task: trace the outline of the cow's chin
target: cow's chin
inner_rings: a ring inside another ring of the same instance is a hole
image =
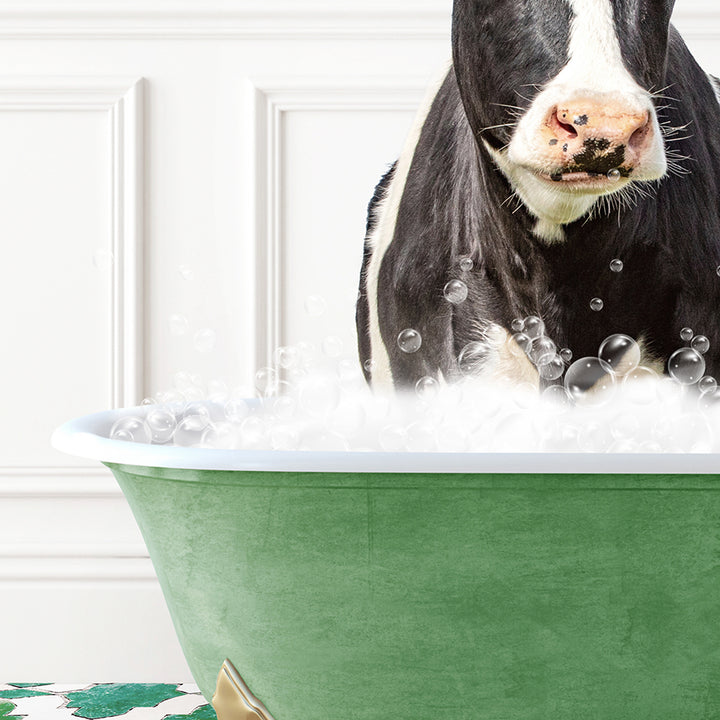
[[[506,151],[498,151],[485,144],[494,160],[509,182],[518,198],[538,221],[534,233],[538,237],[549,242],[564,240],[563,226],[582,218],[590,212],[601,197],[617,193],[635,182],[660,179],[666,173],[666,165],[662,163],[633,171],[604,175],[583,172],[561,173],[550,173],[541,169],[511,161]]]

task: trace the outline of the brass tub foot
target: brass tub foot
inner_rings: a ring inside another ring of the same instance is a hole
[[[254,696],[230,661],[226,659],[219,673],[215,692],[212,699],[212,704],[219,720],[273,720],[263,703]]]

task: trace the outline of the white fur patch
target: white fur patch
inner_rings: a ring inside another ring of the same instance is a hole
[[[568,51],[569,61],[556,77],[546,85],[520,120],[507,150],[494,154],[497,162],[530,212],[542,221],[552,225],[573,222],[588,212],[601,194],[570,193],[566,188],[552,186],[535,175],[545,161],[540,155],[535,140],[537,128],[544,124],[554,107],[578,97],[586,97],[601,101],[606,98],[621,102],[628,112],[649,113],[654,133],[653,144],[640,165],[633,174],[633,180],[651,180],[660,178],[666,173],[667,165],[661,131],[649,93],[638,85],[625,66],[615,28],[611,0],[567,0],[574,13]],[[614,191],[626,185],[628,181],[624,179],[615,186]]]
[[[426,96],[417,113],[413,124],[400,156],[391,182],[385,193],[385,197],[376,207],[375,212],[378,219],[374,230],[368,239],[372,252],[366,275],[366,284],[369,307],[369,330],[371,353],[373,368],[371,375],[371,386],[376,389],[392,389],[393,385],[389,357],[381,336],[378,303],[378,282],[380,269],[384,256],[394,237],[398,211],[400,206],[410,168],[421,133],[433,102],[452,65],[449,61],[434,82],[429,86]]]

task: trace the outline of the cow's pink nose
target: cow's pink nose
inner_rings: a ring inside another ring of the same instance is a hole
[[[547,126],[550,132],[550,144],[557,146],[561,150],[565,163],[579,162],[586,155],[593,156],[613,152],[617,155],[624,155],[621,161],[627,166],[631,167],[637,164],[646,148],[650,146],[653,133],[653,128],[649,112],[632,109],[620,103],[604,102],[588,98],[580,98],[570,103],[558,105],[552,109],[547,120]]]

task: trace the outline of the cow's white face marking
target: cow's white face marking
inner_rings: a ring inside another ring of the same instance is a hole
[[[588,213],[601,195],[615,192],[633,181],[657,180],[665,174],[667,165],[661,132],[650,94],[636,83],[624,64],[613,18],[612,0],[567,0],[574,14],[570,34],[567,65],[541,91],[518,123],[508,147],[501,151],[491,150],[493,157],[525,205],[538,220],[535,233],[549,242],[563,239],[562,225],[578,219]],[[539,128],[547,127],[548,119],[562,103],[571,103],[578,98],[605,106],[610,105],[623,114],[640,114],[649,116],[651,137],[631,175],[613,183],[603,183],[603,177],[595,184],[550,182],[539,173],[552,172],[548,142],[538,142]]]

